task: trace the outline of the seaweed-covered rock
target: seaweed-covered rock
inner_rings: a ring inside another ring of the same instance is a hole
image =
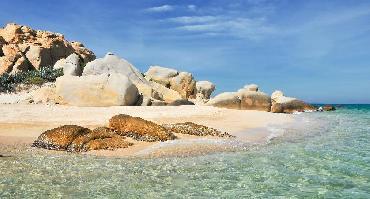
[[[133,117],[128,115],[121,114],[119,115],[113,116],[109,121],[109,127],[117,131],[117,133],[123,136],[132,135],[136,135],[138,138],[147,136],[151,138],[151,139],[147,141],[162,141],[171,140],[177,138],[170,132],[169,132],[163,127],[153,122],[145,120],[141,118],[137,117]]]
[[[216,129],[212,128],[202,125],[197,124],[190,122],[184,122],[186,123],[167,124],[161,125],[169,131],[175,133],[186,134],[200,136],[208,136],[227,137],[235,137],[225,132],[222,132]]]
[[[103,150],[101,149],[108,150],[112,150],[120,148],[126,148],[132,145],[134,145],[133,144],[125,140],[125,138],[121,136],[116,136],[108,138],[96,139],[92,140],[85,144],[83,148],[84,151],[97,150]]]
[[[71,151],[85,151],[89,150],[84,146],[88,143],[92,141],[97,139],[101,139],[117,137],[122,137],[116,134],[115,134],[114,130],[110,129],[106,127],[100,127],[95,129],[90,133],[86,134],[82,136],[80,136],[73,140],[66,150]]]
[[[41,134],[33,144],[32,146],[34,147],[43,148],[54,150],[66,150],[71,143],[77,138],[85,135],[91,133],[91,130],[88,129],[80,126],[74,125],[65,125],[49,130],[48,130]]]

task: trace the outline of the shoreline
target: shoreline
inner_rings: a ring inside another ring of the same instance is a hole
[[[179,139],[163,142],[143,142],[137,141],[126,138],[135,145],[123,149],[91,151],[83,153],[89,155],[121,157],[152,156],[187,155],[201,153],[207,153],[228,150],[235,150],[234,145],[256,143],[264,143],[270,139],[271,133],[267,129],[268,126],[283,126],[294,121],[294,115],[286,114],[280,114],[258,111],[236,110],[219,108],[207,106],[146,106],[94,107],[79,107],[56,105],[33,105],[11,104],[1,104],[0,111],[4,114],[0,119],[0,145],[30,145],[40,134],[46,130],[67,124],[74,124],[92,128],[100,126],[107,126],[109,118],[117,114],[126,114],[139,117],[161,124],[183,122],[192,122],[208,126],[219,130],[224,131],[236,136],[236,138],[228,139],[208,136],[204,137],[180,134],[176,134]]]

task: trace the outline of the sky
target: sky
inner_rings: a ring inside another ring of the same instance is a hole
[[[5,0],[1,2],[0,27],[10,22],[31,26],[35,29],[47,30],[64,34],[67,40],[81,42],[100,58],[108,52],[112,52],[134,64],[140,71],[145,72],[151,64],[174,68],[192,73],[196,80],[208,80],[216,83],[216,92],[235,91],[247,84],[254,83],[258,84],[261,90],[270,94],[275,90],[282,90],[288,96],[293,96],[312,103],[370,103],[370,1],[356,0],[191,0],[128,0],[124,1],[76,0],[59,1],[55,0]]]

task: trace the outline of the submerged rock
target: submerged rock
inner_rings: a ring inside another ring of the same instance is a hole
[[[324,107],[323,105],[323,110],[326,111],[335,111],[336,109],[334,106],[330,105],[325,105]]]
[[[200,136],[208,136],[227,137],[235,137],[225,132],[222,132],[213,128],[208,127],[203,125],[196,124],[191,122],[184,122],[186,123],[167,124],[161,125],[169,131],[174,133],[185,134]]]
[[[85,135],[91,133],[91,130],[80,126],[74,125],[65,125],[49,130],[48,130],[41,134],[37,139],[32,145],[34,147],[49,149],[54,150],[67,150],[68,146],[77,138]]]
[[[109,121],[109,127],[117,131],[117,133],[123,136],[129,136],[138,139],[142,138],[148,141],[161,141],[172,140],[176,138],[171,132],[169,132],[163,127],[150,121],[148,121],[138,117],[134,117],[127,115],[121,114],[112,117]]]

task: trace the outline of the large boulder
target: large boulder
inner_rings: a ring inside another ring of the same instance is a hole
[[[33,144],[32,146],[35,147],[44,148],[54,150],[67,150],[68,146],[79,136],[83,136],[90,133],[92,131],[88,129],[80,126],[74,125],[65,125],[54,129],[48,130],[41,134]]]
[[[117,131],[117,133],[123,136],[129,136],[139,140],[146,141],[163,141],[175,139],[175,136],[170,132],[169,132],[163,127],[150,121],[148,121],[138,117],[134,117],[127,115],[121,114],[112,117],[109,121],[109,127]]]
[[[270,96],[262,92],[256,91],[250,91],[247,87],[247,89],[239,91],[238,95],[239,95],[241,102],[241,104],[240,109],[245,110],[256,110],[265,111],[269,112],[271,109],[271,100]]]
[[[159,66],[150,66],[148,70],[145,74],[145,78],[150,81],[153,81],[163,85],[167,87],[170,87],[170,79],[178,75],[178,71],[174,69],[170,68],[163,67]]]
[[[196,83],[191,73],[185,72],[180,72],[178,75],[170,79],[170,89],[177,91],[181,96],[184,99],[188,99],[186,98],[193,97],[194,99],[194,95],[195,85]]]
[[[196,82],[196,98],[199,99],[205,100],[209,99],[212,93],[215,89],[215,84],[211,83],[213,82],[205,81],[200,81]]]
[[[83,70],[82,61],[80,57],[80,56],[75,53],[73,53],[66,58],[61,59],[56,62],[53,68],[56,69],[63,69],[63,73],[64,75],[81,76]]]
[[[68,42],[62,34],[49,32],[47,31],[34,30],[29,27],[11,23],[0,29],[0,66],[1,64],[0,74],[7,72],[14,72],[24,71],[32,69],[38,69],[45,67],[53,66],[59,59],[65,58],[71,54],[76,53],[82,57],[82,62],[86,63],[96,58],[93,52],[86,48],[81,43],[75,42]],[[13,52],[8,52],[11,47]],[[4,47],[7,48],[4,53]]]
[[[241,103],[241,101],[238,95],[238,93],[234,92],[224,92],[210,99],[206,104],[207,105],[223,108],[234,109],[240,109]]]
[[[271,108],[271,112],[276,113],[292,113],[296,112],[313,111],[317,108],[313,106],[295,98],[289,97],[284,96],[283,92],[281,91],[276,91],[272,93],[271,98],[272,104]]]
[[[137,102],[139,94],[137,89],[135,85],[131,82],[129,78],[123,74],[111,73],[112,74],[90,75],[78,77],[76,76],[64,76],[57,78],[56,83],[56,94],[60,97],[63,104],[67,104],[77,106],[118,106],[133,105]]]
[[[152,85],[153,84],[144,78],[144,77],[138,69],[126,60],[121,58],[117,56],[112,53],[107,53],[103,58],[99,58],[95,60],[88,63],[84,68],[82,76],[93,75],[98,75],[102,74],[115,73],[122,74],[128,77],[135,85],[138,89],[141,94],[145,96],[154,98],[155,99],[162,99],[163,95],[160,91],[159,93],[156,88]]]

